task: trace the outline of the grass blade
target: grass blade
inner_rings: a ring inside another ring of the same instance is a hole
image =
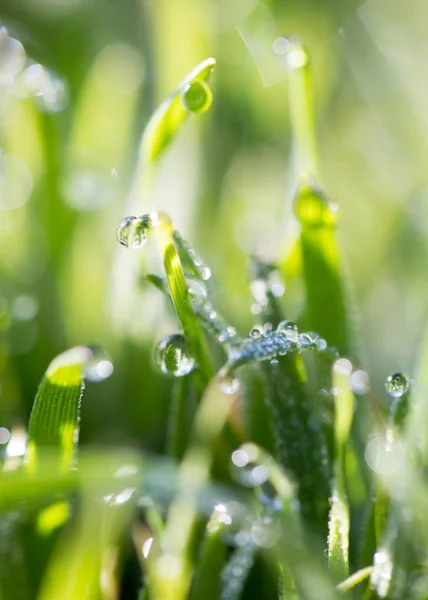
[[[91,351],[83,347],[76,347],[56,357],[49,366],[38,390],[30,418],[28,443],[26,457],[28,469],[34,471],[40,459],[40,454],[49,449],[54,451],[58,458],[58,466],[62,469],[68,469],[72,463],[75,444],[78,438],[78,432],[80,405],[83,389],[84,366],[91,356]]]
[[[352,364],[346,359],[338,359],[333,368],[333,381],[335,392],[335,451],[333,497],[330,513],[329,524],[328,549],[329,567],[337,580],[346,579],[349,575],[349,541],[350,519],[349,506],[346,489],[346,467],[345,463],[347,442],[349,437],[353,417],[354,399],[350,382],[350,377],[352,370]]]

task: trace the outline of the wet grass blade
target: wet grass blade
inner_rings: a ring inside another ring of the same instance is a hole
[[[181,100],[181,96],[186,87],[196,81],[207,82],[213,72],[216,62],[214,58],[208,58],[194,68],[190,74],[183,79],[174,91],[163,102],[152,116],[146,128],[142,139],[140,152],[143,164],[152,163],[157,159],[171,142],[180,130],[185,121],[189,115],[189,111],[184,107]]]
[[[222,536],[224,532],[224,524],[219,521],[218,514],[215,510],[207,525],[205,535],[197,562],[194,576],[189,596],[189,600],[198,600],[203,598],[205,600],[219,600],[221,591],[221,576],[227,553],[227,549]]]
[[[183,327],[183,332],[192,355],[197,365],[198,369],[195,374],[195,378],[199,394],[203,391],[214,372],[208,352],[203,334],[198,318],[195,313],[180,259],[174,241],[172,224],[169,218],[164,215],[160,215],[156,231],[171,297],[178,317]]]

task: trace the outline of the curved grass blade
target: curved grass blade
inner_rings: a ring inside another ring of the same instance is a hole
[[[353,588],[367,579],[371,574],[373,567],[369,566],[362,569],[354,573],[341,583],[336,586],[339,591],[347,591]]]
[[[171,142],[182,126],[189,115],[189,111],[185,109],[181,101],[181,95],[186,86],[196,81],[208,81],[214,69],[216,62],[214,58],[208,58],[194,68],[192,71],[163,102],[152,116],[144,132],[141,143],[140,152],[140,159],[143,165],[149,163],[154,163]]]

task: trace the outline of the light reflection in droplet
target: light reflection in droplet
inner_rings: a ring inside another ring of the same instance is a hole
[[[5,444],[9,441],[11,436],[10,432],[7,428],[3,427],[0,427],[0,444]]]

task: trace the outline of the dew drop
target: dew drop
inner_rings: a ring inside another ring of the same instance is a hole
[[[207,297],[207,290],[205,285],[201,281],[196,278],[191,276],[187,276],[186,279],[187,286],[194,306],[196,307],[200,307],[204,305],[206,301]]]
[[[312,347],[313,345],[313,341],[311,337],[308,333],[303,333],[299,335],[298,340],[299,345],[301,350],[305,350]]]
[[[17,40],[8,36],[6,31],[1,27],[0,34],[0,81],[4,80],[7,81],[18,73],[24,67],[25,61],[25,50],[21,43]]]
[[[403,395],[408,391],[410,384],[409,378],[406,374],[402,373],[394,373],[388,377],[385,383],[386,390],[389,395],[395,398],[401,397]]]
[[[99,382],[104,380],[111,376],[114,370],[114,367],[112,362],[106,353],[100,347],[90,347],[92,355],[85,364],[84,375],[87,380],[93,382]]]
[[[292,331],[298,331],[297,325],[293,322],[288,320],[284,320],[279,323],[277,327],[277,331],[279,332],[283,332],[284,333],[291,330]]]
[[[263,333],[263,329],[261,327],[255,326],[257,327],[252,328],[249,334],[249,337],[253,339],[257,339],[261,337]]]
[[[121,220],[117,228],[116,234],[118,242],[123,246],[129,249],[136,249],[141,247],[147,242],[147,220],[142,217],[129,216]]]
[[[219,377],[218,384],[220,390],[225,394],[233,394],[238,391],[240,386],[239,379],[233,374],[226,375]]]
[[[213,98],[212,92],[209,86],[205,81],[198,80],[186,85],[181,95],[181,101],[184,108],[190,112],[199,113],[207,111],[211,106]]]
[[[370,382],[369,377],[367,372],[363,370],[357,370],[352,373],[350,383],[351,381],[351,386],[354,394],[359,395],[364,395],[368,393],[370,389]]]
[[[155,346],[155,362],[164,374],[176,377],[181,377],[190,373],[195,367],[195,362],[191,354],[184,336],[180,334],[173,334],[165,338]]]

